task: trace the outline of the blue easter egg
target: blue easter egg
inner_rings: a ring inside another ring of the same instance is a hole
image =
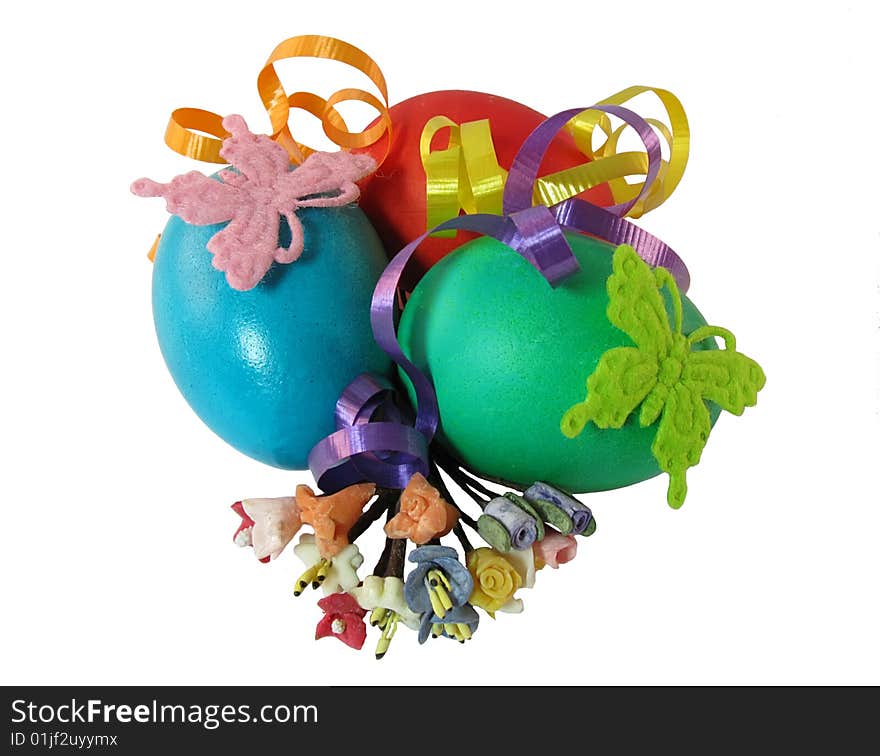
[[[304,208],[296,211],[304,230],[304,251],[296,263],[275,264],[252,291],[233,291],[222,273],[214,268],[206,243],[227,224],[195,226],[173,216],[168,222],[156,252],[153,275],[153,313],[160,349],[176,384],[194,411],[214,432],[245,455],[284,469],[304,469],[311,446],[334,430],[334,404],[345,386],[361,372],[390,373],[390,361],[374,342],[370,322],[370,297],[387,260],[377,235],[361,210],[352,205],[338,208]],[[291,232],[282,218],[278,244],[288,246]]]

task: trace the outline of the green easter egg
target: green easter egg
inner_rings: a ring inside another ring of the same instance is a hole
[[[601,491],[621,487],[653,477],[661,472],[651,450],[657,425],[640,428],[636,411],[620,429],[600,429],[589,423],[580,435],[570,440],[559,429],[565,411],[585,398],[586,382],[605,350],[633,345],[631,339],[608,321],[606,281],[612,272],[613,245],[578,234],[566,235],[582,269],[554,289],[522,256],[492,238],[482,237],[466,244],[434,265],[419,283],[407,303],[399,325],[399,340],[406,355],[434,381],[442,419],[438,440],[467,465],[487,476],[526,486],[539,479],[576,492]],[[684,315],[683,330],[686,334],[707,323],[693,304],[683,296]],[[695,345],[695,349],[718,348],[711,339]],[[672,323],[671,300],[664,289],[669,318]],[[720,410],[710,405],[713,424]],[[412,387],[403,377],[412,398]]]

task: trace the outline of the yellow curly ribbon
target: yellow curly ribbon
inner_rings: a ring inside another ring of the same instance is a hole
[[[459,214],[461,208],[468,214],[479,213],[501,214],[503,189],[508,173],[498,164],[491,133],[490,123],[487,119],[459,124],[444,116],[437,116],[427,121],[420,139],[420,154],[426,177],[427,207],[427,228],[431,228]],[[431,151],[431,143],[437,133],[447,127],[450,133],[447,149]],[[452,230],[434,233],[437,237],[452,237],[458,232]]]
[[[592,162],[545,177],[548,182],[567,187],[571,193],[561,199],[566,199],[590,187],[607,181],[615,203],[622,204],[634,199],[639,195],[644,182],[629,184],[624,177],[647,174],[648,156],[644,151],[617,153],[617,147],[620,136],[627,129],[626,124],[612,131],[608,115],[595,111],[586,111],[571,121],[567,127],[580,150]],[[679,99],[667,90],[645,86],[631,86],[599,102],[602,105],[623,105],[638,95],[649,92],[656,95],[666,111],[668,125],[654,119],[646,119],[666,142],[669,150],[669,159],[662,161],[659,176],[647,195],[626,214],[630,217],[637,218],[660,205],[672,194],[682,178],[689,156],[690,133],[686,113]],[[597,125],[608,138],[596,151],[592,147],[593,134]],[[544,204],[554,204],[546,201],[544,196],[539,196],[538,201]]]
[[[286,149],[293,163],[299,163],[315,150],[294,139],[289,127],[290,110],[302,109],[320,119],[325,133],[336,145],[347,149],[370,146],[387,134],[386,153],[378,163],[383,161],[391,144],[391,122],[386,81],[378,65],[371,57],[357,47],[336,38],[320,35],[301,35],[282,41],[273,51],[258,75],[257,85],[260,97],[272,123],[272,138]],[[278,61],[297,57],[311,57],[340,61],[362,72],[372,81],[381,95],[381,99],[364,90],[353,88],[339,90],[326,99],[310,92],[298,92],[288,95],[274,67]],[[228,135],[222,127],[220,116],[212,112],[193,108],[181,108],[172,113],[165,134],[166,145],[181,155],[205,162],[222,164],[226,162],[219,154],[223,139]],[[379,117],[376,123],[361,132],[351,132],[335,107],[341,102],[354,100],[364,102],[378,111]]]
[[[500,214],[507,172],[498,164],[487,120],[457,124],[447,117],[440,115],[429,120],[423,128],[420,143],[421,157],[426,176],[426,227],[431,228],[463,212],[470,214],[477,212]],[[612,129],[609,117],[597,111],[586,111],[571,121],[566,127],[589,162],[539,178],[536,184],[533,200],[535,204],[553,205],[598,185],[607,183],[616,204],[623,204],[638,196],[644,182],[628,184],[626,176],[647,175],[648,157],[645,151],[618,153],[618,143],[627,125]],[[669,150],[669,160],[663,159],[658,177],[648,194],[626,214],[636,218],[663,203],[675,190],[684,172],[689,152],[689,127],[684,109],[677,97],[667,90],[634,85],[598,103],[622,105],[643,92],[654,92],[665,108],[669,124],[653,119],[646,119],[666,142]],[[443,128],[450,128],[450,137],[447,149],[431,151],[431,143],[435,135]],[[605,134],[605,142],[595,150],[591,145],[596,127]],[[438,232],[436,236],[454,236],[456,231]]]

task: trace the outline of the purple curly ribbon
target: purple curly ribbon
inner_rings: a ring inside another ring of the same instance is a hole
[[[632,110],[617,105],[595,105],[590,108],[578,108],[566,110],[547,119],[530,134],[514,158],[505,187],[503,201],[503,213],[508,214],[531,204],[534,187],[544,155],[558,132],[574,117],[587,110],[596,110],[618,117],[635,130],[645,146],[648,158],[648,169],[640,194],[629,202],[606,208],[602,208],[577,198],[568,199],[550,208],[561,226],[596,236],[615,245],[627,244],[633,247],[644,260],[653,266],[667,268],[673,275],[683,293],[689,289],[690,278],[686,265],[672,248],[656,237],[622,217],[649,193],[658,176],[662,163],[660,140],[650,124]]]
[[[430,467],[428,449],[439,422],[437,398],[432,383],[404,354],[397,338],[395,320],[399,282],[417,247],[433,232],[452,229],[466,230],[492,237],[521,254],[553,287],[580,268],[563,233],[563,227],[589,233],[615,244],[630,243],[649,264],[669,268],[684,292],[689,284],[689,274],[679,256],[661,241],[621,217],[648,192],[661,167],[660,141],[648,123],[631,110],[608,104],[592,108],[620,117],[638,132],[647,150],[649,165],[643,188],[633,201],[604,210],[574,197],[550,208],[532,205],[533,188],[544,153],[560,129],[575,116],[590,108],[566,110],[546,120],[532,132],[515,157],[508,177],[503,200],[504,216],[478,214],[455,217],[429,230],[401,250],[387,266],[375,288],[371,305],[371,324],[377,344],[401,367],[412,383],[416,400],[416,416],[413,425],[406,422],[392,401],[393,390],[387,380],[363,373],[348,385],[336,403],[336,431],[318,443],[309,453],[308,464],[321,490],[329,493],[366,479],[388,488],[404,488],[415,472],[427,475]],[[381,410],[381,419],[372,420]]]
[[[308,462],[320,487],[326,492],[334,492],[353,484],[368,479],[386,487],[403,488],[415,472],[427,473],[427,441],[424,435],[405,422],[393,400],[394,389],[386,379],[364,373],[349,384],[337,401],[335,415],[337,431],[321,440],[310,452]],[[384,419],[375,422],[371,420],[380,409]]]

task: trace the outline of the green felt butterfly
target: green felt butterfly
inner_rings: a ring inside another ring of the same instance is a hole
[[[706,399],[737,416],[756,403],[758,391],[765,385],[765,374],[757,362],[736,351],[735,336],[724,328],[704,325],[686,336],[682,332],[682,300],[677,284],[667,269],[651,269],[630,246],[622,245],[614,253],[612,274],[606,283],[610,302],[606,312],[611,323],[631,337],[636,346],[612,348],[603,354],[595,370],[588,378],[586,399],[566,411],[561,423],[562,433],[571,438],[579,434],[590,421],[600,428],[620,428],[640,404],[639,423],[645,428],[660,419],[652,449],[661,469],[670,475],[667,499],[670,506],[676,509],[683,504],[687,491],[686,470],[698,463],[712,426]],[[707,338],[716,336],[724,340],[724,350],[692,350],[694,345]],[[660,290],[665,286],[671,294],[675,323],[672,329]]]

